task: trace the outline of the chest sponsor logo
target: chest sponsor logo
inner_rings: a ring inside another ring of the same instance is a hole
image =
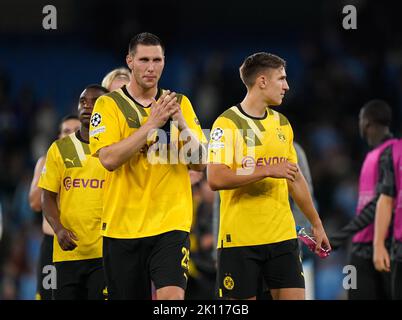
[[[246,169],[247,168],[252,168],[256,166],[262,166],[278,164],[278,163],[287,161],[287,157],[260,157],[256,159],[255,158],[250,156],[247,156],[242,159],[242,168]]]
[[[89,179],[77,178],[73,179],[70,177],[65,177],[63,180],[63,185],[66,190],[67,191],[71,189],[72,188],[84,188],[99,189],[103,188],[103,185],[105,180],[103,178],[102,180],[98,179]]]

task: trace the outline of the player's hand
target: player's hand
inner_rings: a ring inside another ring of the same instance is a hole
[[[322,224],[321,222],[311,226],[312,234],[313,236],[316,241],[316,245],[315,252],[319,254],[320,249],[322,248],[328,251],[331,251],[332,249],[329,241]]]
[[[62,227],[56,232],[56,236],[59,244],[63,251],[69,251],[74,250],[77,246],[78,245],[74,242],[79,240],[78,239],[76,235],[71,231],[63,227]]]
[[[204,173],[201,171],[189,170],[189,173],[191,185],[192,186],[201,181],[203,177]]]
[[[384,245],[374,245],[373,258],[373,262],[376,270],[380,272],[390,272],[390,257],[388,252]]]
[[[166,90],[157,101],[153,98],[153,102],[151,105],[151,113],[148,119],[148,123],[150,123],[154,128],[158,128],[163,126],[168,120],[173,113],[177,111],[177,100],[176,93]]]
[[[285,178],[293,182],[294,182],[299,169],[298,168],[297,164],[289,162],[285,161],[287,162],[281,162],[277,164],[273,165],[264,166],[263,168],[265,168],[267,177],[278,178]]]
[[[335,235],[331,235],[330,234],[329,239],[331,246],[332,250],[335,251],[339,249],[343,244],[345,241],[344,239],[340,239]]]
[[[173,121],[177,122],[178,128],[181,130],[183,130],[187,128],[188,126],[185,120],[179,103],[177,102],[172,106],[171,113],[172,111],[172,116],[171,116]]]

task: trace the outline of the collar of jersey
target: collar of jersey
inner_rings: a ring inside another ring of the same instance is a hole
[[[267,110],[265,110],[265,112],[264,116],[260,117],[258,117],[252,116],[246,113],[241,106],[241,105],[239,102],[236,106],[242,114],[249,118],[257,120],[262,120],[266,119],[268,114]]]
[[[89,144],[89,141],[86,141],[81,137],[80,130],[77,130],[75,133],[75,137],[80,141],[83,143],[88,144]]]
[[[133,98],[128,91],[126,87],[126,85],[124,85],[121,89],[125,95],[137,105],[142,107],[143,108],[148,108],[152,105],[144,106]],[[155,100],[158,100],[162,93],[162,89],[160,88],[158,88],[157,95],[155,96]]]

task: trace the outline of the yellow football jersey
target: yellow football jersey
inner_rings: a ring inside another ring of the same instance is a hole
[[[179,161],[178,157],[168,152],[168,159],[162,157],[158,158],[158,154],[148,152],[148,147],[152,149],[154,141],[152,137],[150,141],[145,148],[138,152],[127,162],[112,172],[107,172],[106,176],[102,222],[102,231],[104,236],[115,238],[139,238],[151,236],[174,230],[190,231],[192,220],[192,198],[191,187],[187,165]],[[96,102],[91,120],[90,135],[90,145],[92,154],[96,156],[101,148],[114,144],[126,138],[135,132],[146,122],[151,108],[142,106],[132,98],[125,87],[100,97]],[[206,143],[206,139],[201,129],[198,119],[188,98],[183,95],[178,95],[183,115],[188,125],[196,135],[200,141]],[[172,125],[171,132],[172,142],[179,134],[178,129]],[[177,139],[177,145],[180,150],[184,149],[184,143]],[[163,90],[159,89],[156,99],[162,94]]]
[[[295,224],[288,200],[288,189],[286,179],[265,178],[259,181],[231,190],[221,190],[220,223],[218,242],[218,248],[269,244],[296,238]],[[293,144],[293,131],[287,119],[281,114],[267,107],[265,116],[261,118],[252,117],[246,114],[239,104],[230,108],[218,117],[213,126],[208,152],[208,162],[224,164],[239,174],[246,174],[256,166],[270,165],[285,161],[297,163],[297,157]]]
[[[89,144],[83,142],[78,139],[75,132],[66,137],[55,141],[48,150],[46,161],[38,185],[40,188],[45,189],[58,194],[59,202],[60,219],[63,226],[69,230],[73,231],[78,238],[77,247],[71,251],[63,251],[59,245],[55,236],[54,240],[53,261],[55,262],[98,258],[102,257],[102,238],[100,233],[101,225],[102,203],[103,191],[105,180],[105,170],[98,159],[91,156],[90,153]]]

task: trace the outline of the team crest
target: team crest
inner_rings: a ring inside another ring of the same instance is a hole
[[[228,290],[232,290],[234,287],[234,281],[231,276],[226,276],[223,281],[223,283],[224,287]]]
[[[108,291],[106,286],[102,291],[102,292],[104,299],[104,300],[108,300]]]
[[[282,142],[286,142],[286,136],[285,136],[280,128],[277,128],[277,135],[280,141]]]
[[[95,127],[97,127],[101,122],[102,118],[100,114],[98,113],[94,113],[92,116],[90,121],[92,126]]]
[[[224,130],[218,127],[219,128],[215,128],[211,134],[211,139],[215,141],[216,141],[220,140],[224,133]]]

